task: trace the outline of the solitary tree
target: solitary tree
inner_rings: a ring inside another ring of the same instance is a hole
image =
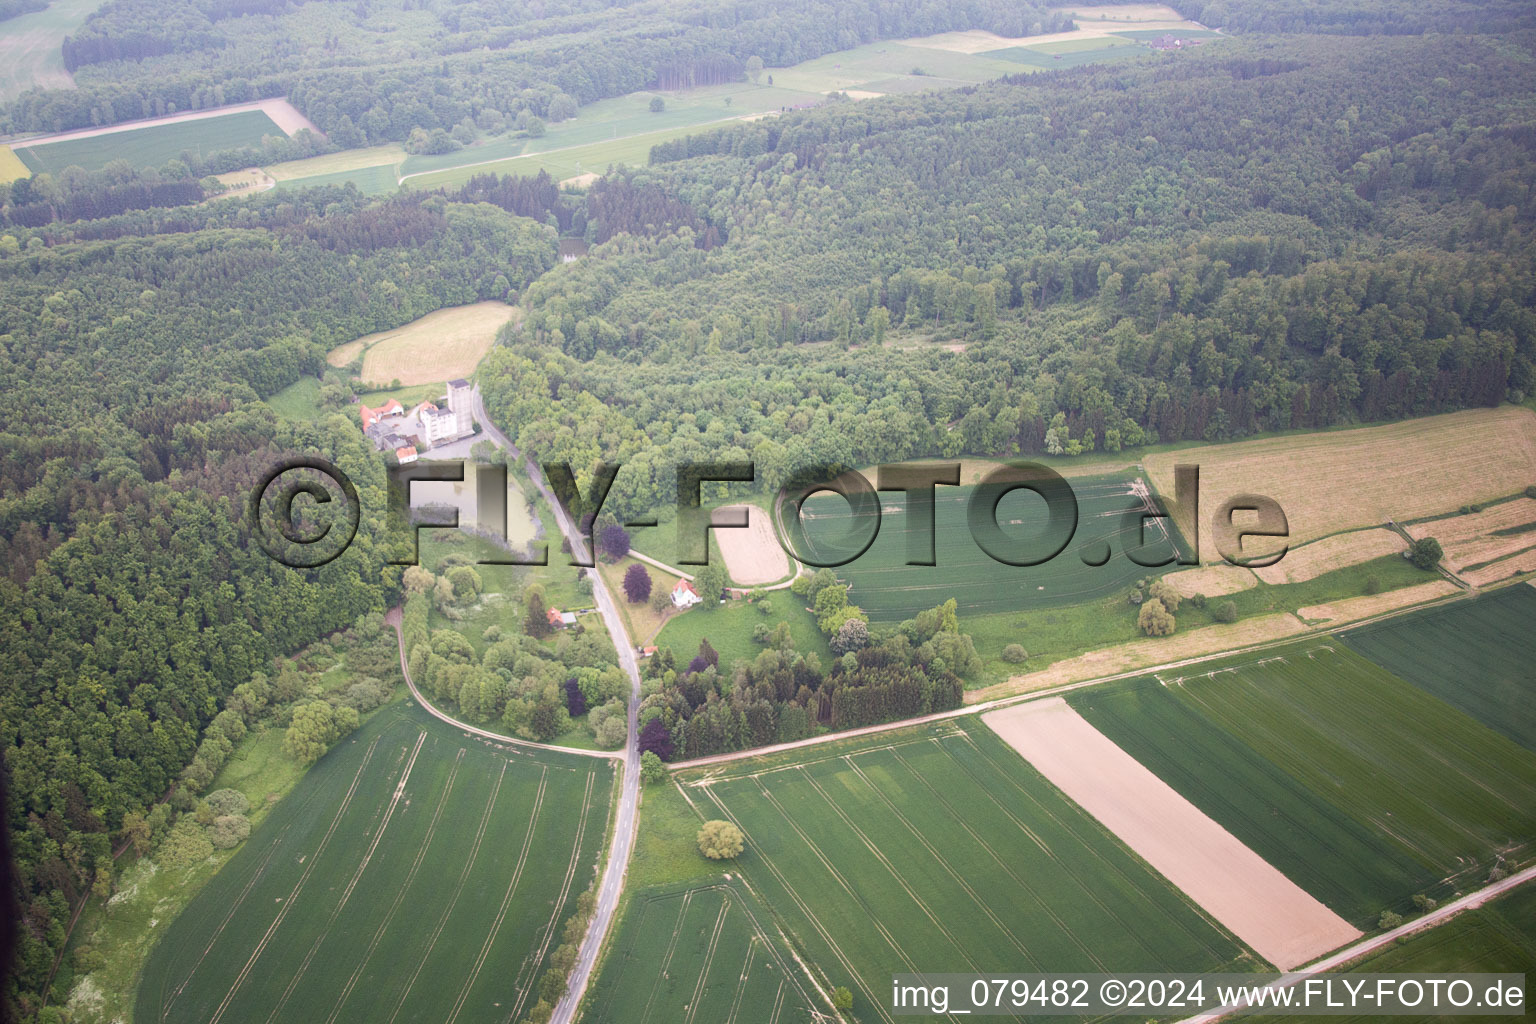
[[[1424,570],[1429,570],[1437,566],[1443,557],[1443,550],[1439,541],[1432,537],[1424,537],[1413,542],[1409,550],[1409,556],[1412,563],[1417,567]]]
[[[854,1003],[854,997],[852,992],[847,986],[838,986],[833,989],[832,1000],[834,1008],[840,1010],[852,1010]]]
[[[648,599],[652,591],[652,580],[647,570],[638,562],[630,566],[623,577],[622,586],[627,599],[631,603],[640,603]]]
[[[1142,604],[1138,617],[1138,626],[1147,636],[1165,636],[1173,633],[1176,625],[1174,617],[1159,599],[1151,598]]]
[[[701,599],[701,607],[707,609],[717,606],[724,591],[727,581],[726,571],[719,565],[709,565],[700,570],[693,581],[693,587]]]
[[[654,113],[659,113],[665,110],[665,101],[661,96],[656,96],[651,99],[649,106],[650,111]]]
[[[663,761],[654,751],[648,750],[641,755],[640,766],[640,775],[642,783],[649,785],[666,781],[668,775],[668,771]]]
[[[553,630],[548,620],[548,612],[541,589],[537,585],[529,588],[526,599],[527,609],[524,622],[524,630],[526,634],[537,639],[548,636]]]
[[[755,85],[758,82],[764,69],[764,61],[760,56],[754,55],[749,57],[746,62],[745,69],[748,76]]]
[[[602,529],[599,536],[599,545],[601,552],[613,560],[617,560],[629,552],[631,544],[631,537],[627,530],[616,524],[609,524]]]
[[[705,823],[698,833],[697,839],[699,851],[710,860],[734,859],[744,850],[744,837],[739,827],[730,822],[722,820],[713,820]]]
[[[1217,606],[1214,612],[1214,617],[1217,622],[1222,623],[1232,623],[1236,621],[1238,617],[1238,609],[1235,602],[1228,600]]]

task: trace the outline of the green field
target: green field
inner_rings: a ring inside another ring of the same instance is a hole
[[[224,150],[260,145],[263,135],[284,136],[283,132],[264,111],[248,110],[217,117],[170,123],[39,145],[15,144],[15,152],[32,172],[57,174],[69,166],[77,165],[87,170],[99,170],[113,160],[124,159],[135,169],[149,167],[158,168],[187,152],[206,154]]]
[[[991,54],[967,54],[892,41],[873,43],[824,55],[788,68],[769,68],[776,86],[816,93],[844,90],[880,91],[874,84],[898,76],[908,76],[917,68],[930,78],[927,88],[954,87],[938,79],[951,79],[957,84],[973,84],[1019,71],[1007,62],[993,59]]]
[[[1201,715],[1155,679],[1147,678],[1079,691],[1068,696],[1068,703],[1106,736],[1301,887],[1360,928],[1371,928],[1384,908],[1408,912],[1414,893],[1435,891],[1436,875],[1371,829],[1352,818]]]
[[[1481,907],[1468,910],[1427,931],[1409,937],[1350,966],[1349,973],[1397,974],[1475,972],[1531,974],[1536,971],[1536,885],[1528,883]],[[1474,1022],[1508,1022],[1511,1016],[1417,1016],[1395,1015],[1390,1018],[1393,1024],[1422,1024],[1450,1020],[1463,1024]],[[1378,1024],[1384,1019],[1381,1015],[1341,1016],[1330,1016],[1328,1020],[1342,1024]],[[1297,1017],[1243,1014],[1233,1019],[1249,1023],[1296,1021]]]
[[[1102,45],[1089,49],[1078,49],[1054,53],[1046,50],[1044,46],[1039,48],[1021,46],[988,52],[987,56],[1019,65],[1042,69],[1059,69],[1147,55],[1149,51],[1142,47],[1120,43],[1110,40],[1098,40]]]
[[[652,890],[633,897],[613,941],[602,972],[592,987],[584,1020],[599,1024],[716,1024],[796,1022],[808,1019],[808,1008],[828,1009],[815,1000],[812,990],[766,924],[766,916],[749,894],[726,882],[707,886]]]
[[[1536,622],[1536,588],[1516,584],[1476,598],[1344,632],[1340,637],[1353,649],[1529,749],[1536,750],[1536,638],[1531,626]]]
[[[79,30],[89,16],[101,6],[100,0],[52,0],[45,9],[21,15],[7,20],[0,31],[0,101],[10,101],[31,88],[69,88],[73,84],[71,74],[65,69],[61,47],[64,39]]]
[[[1033,611],[1094,600],[1128,587],[1134,580],[1154,573],[1123,556],[1118,532],[1127,510],[1144,507],[1144,498],[1132,492],[1132,476],[1075,477],[1070,483],[1078,502],[1078,528],[1066,550],[1041,566],[1016,567],[996,561],[973,542],[967,520],[967,506],[975,487],[940,487],[935,494],[936,566],[911,566],[906,564],[909,523],[902,494],[894,493],[882,498],[884,512],[875,542],[862,556],[836,570],[840,579],[851,584],[850,600],[864,609],[873,621],[893,624],[956,597],[962,621],[968,615]],[[804,502],[807,539],[813,552],[845,536],[852,522],[848,503],[836,495],[817,495]],[[1045,501],[1028,491],[1014,491],[997,506],[997,521],[1012,538],[1027,540],[1045,530]],[[1106,565],[1088,566],[1082,560],[1108,542],[1113,553]],[[1164,543],[1148,546],[1148,556],[1169,550]]]
[[[498,1021],[517,1018],[538,998],[533,988],[578,894],[592,882],[606,836],[615,767],[608,761],[504,749],[468,738],[410,705],[391,705],[321,760],[179,917],[153,950],[139,985],[135,1015],[140,1021],[370,1020]]]
[[[803,654],[816,653],[825,667],[830,664],[831,655],[826,636],[818,629],[814,616],[804,606],[803,600],[784,590],[770,593],[773,610],[770,615],[762,615],[756,607],[738,599],[713,609],[698,606],[668,621],[654,641],[658,647],[671,647],[681,666],[686,664],[698,650],[701,640],[707,639],[720,655],[720,667],[725,669],[738,659],[752,661],[764,648],[751,640],[752,628],[760,622],[774,627],[781,621],[789,623],[795,650]]]
[[[280,418],[295,422],[316,423],[324,414],[320,401],[321,382],[318,378],[306,375],[266,399],[267,403]]]
[[[1250,746],[1265,759],[1438,875],[1480,882],[1493,864],[1495,852],[1525,849],[1536,836],[1536,755],[1427,693],[1399,679],[1335,641],[1304,641],[1268,652],[1265,656],[1204,663],[1184,676],[1172,671],[1159,677],[1180,700]]]
[[[1261,966],[1238,941],[1205,917],[978,721],[962,720],[729,764],[729,768],[680,772],[685,793],[703,816],[735,819],[747,836],[746,851],[732,864],[775,915],[813,971],[828,985],[848,985],[856,995],[851,1018],[865,1022],[893,1020],[885,1004],[892,972],[1242,970]]]

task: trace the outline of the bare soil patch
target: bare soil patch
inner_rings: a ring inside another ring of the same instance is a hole
[[[1448,580],[1442,579],[1400,589],[1382,594],[1349,598],[1322,605],[1308,606],[1298,610],[1297,615],[1308,622],[1325,622],[1334,625],[1369,617],[1399,608],[1440,598],[1457,592],[1458,588]]]
[[[1407,545],[1399,533],[1382,527],[1336,535],[1291,549],[1276,565],[1254,570],[1258,578],[1268,584],[1280,584],[1304,582],[1329,572],[1404,550]]]
[[[1287,970],[1361,937],[1361,933],[1293,882],[1097,730],[1060,698],[1047,698],[983,715],[983,720],[1048,779],[1208,913],[1279,969]]]
[[[1186,598],[1198,593],[1210,597],[1222,596],[1250,589],[1258,584],[1254,570],[1223,563],[1222,564],[1193,568],[1168,574],[1163,579]]]
[[[747,528],[717,529],[713,531],[731,578],[737,585],[749,587],[777,582],[791,573],[789,558],[776,538],[770,515],[766,510],[751,505],[736,505],[719,508],[716,513],[734,513],[747,511]]]
[[[1278,500],[1288,517],[1291,546],[1350,529],[1419,518],[1519,492],[1536,480],[1536,411],[1521,407],[1470,410],[1375,427],[1279,437],[1154,454],[1143,460],[1148,474],[1160,494],[1172,496],[1175,463],[1200,465],[1202,525],[1199,550],[1202,560],[1218,560],[1209,518],[1224,500],[1241,493],[1261,493]],[[1275,550],[1252,537],[1243,549],[1250,554]]]

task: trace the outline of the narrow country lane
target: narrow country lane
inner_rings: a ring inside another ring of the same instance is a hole
[[[589,573],[593,586],[593,596],[615,646],[619,662],[632,684],[628,707],[628,738],[625,752],[619,805],[606,865],[599,888],[595,911],[569,976],[567,988],[550,1019],[551,1024],[571,1024],[593,973],[594,965],[614,919],[635,838],[639,792],[639,767],[637,714],[640,697],[640,675],[635,650],[617,608],[599,572]],[[524,460],[528,475],[554,513],[560,530],[576,551],[582,543],[580,532],[544,482],[540,468],[530,460]],[[523,456],[487,416],[478,384],[473,391],[473,415],[488,437],[518,458]]]

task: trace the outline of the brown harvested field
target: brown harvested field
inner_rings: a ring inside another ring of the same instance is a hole
[[[1275,966],[1285,971],[1359,938],[1361,933],[1301,888],[1087,722],[1061,698],[1045,698],[983,715],[983,721],[1049,780],[1211,916]]]
[[[1213,625],[1176,633],[1169,637],[1146,638],[1093,651],[1057,662],[1044,669],[1011,678],[1002,683],[969,691],[964,696],[965,703],[973,704],[1081,681],[1114,675],[1283,639],[1307,632],[1309,628],[1295,616],[1285,613],[1273,613],[1226,625]]]
[[[1451,570],[1460,574],[1462,567],[1493,561],[1518,552],[1536,543],[1536,530],[1499,537],[1494,532],[1536,522],[1536,499],[1522,497],[1487,508],[1483,511],[1417,525],[1407,529],[1416,540],[1430,535],[1440,542],[1445,552],[1444,562]]]
[[[716,529],[712,531],[732,581],[739,586],[750,587],[778,582],[788,576],[791,570],[788,556],[777,540],[769,512],[761,508],[749,505],[735,505],[718,508],[715,513],[747,511],[747,527]]]
[[[1439,514],[1462,505],[1507,496],[1536,482],[1536,411],[1521,407],[1471,410],[1374,427],[1287,436],[1159,453],[1145,458],[1144,465],[1158,493],[1171,497],[1175,464],[1198,464],[1201,471],[1201,560],[1219,559],[1209,521],[1222,501],[1241,493],[1260,493],[1276,499],[1288,515],[1291,546],[1341,531]],[[1244,546],[1247,554],[1274,550],[1255,537]]]
[[[1254,570],[1257,577],[1267,584],[1282,584],[1304,582],[1329,572],[1404,550],[1407,544],[1399,534],[1385,527],[1339,534],[1293,548],[1275,565]]]
[[[1198,593],[1210,597],[1222,596],[1250,589],[1258,584],[1253,570],[1224,563],[1176,571],[1163,577],[1164,581],[1171,585],[1183,596],[1189,597]]]
[[[1441,579],[1376,595],[1348,598],[1327,604],[1304,607],[1298,610],[1297,615],[1308,622],[1323,622],[1333,626],[1458,593],[1459,587],[1447,580]]]
[[[1133,460],[1127,459],[1123,461],[1109,460],[1077,461],[1065,460],[1054,460],[1044,463],[1063,477],[1069,479],[1078,477],[1107,475],[1123,472],[1133,471],[1138,468]],[[1002,460],[986,458],[965,458],[944,461],[957,461],[961,463],[961,485],[970,485],[980,482],[990,471],[1004,464]],[[859,470],[873,488],[877,482],[877,467],[867,467]],[[915,459],[900,464],[916,466],[930,464],[935,460]],[[1040,461],[1025,457],[1022,461]]]
[[[361,381],[384,386],[397,379],[402,386],[435,383],[469,376],[494,343],[499,327],[521,315],[521,310],[502,302],[488,301],[436,311],[399,328],[366,336],[333,349],[326,358],[332,366],[345,366],[362,353]]]
[[[1519,552],[1476,570],[1460,573],[1461,578],[1473,586],[1486,586],[1522,573],[1536,571],[1536,551],[1529,550]],[[1527,537],[1529,543],[1536,543]]]

